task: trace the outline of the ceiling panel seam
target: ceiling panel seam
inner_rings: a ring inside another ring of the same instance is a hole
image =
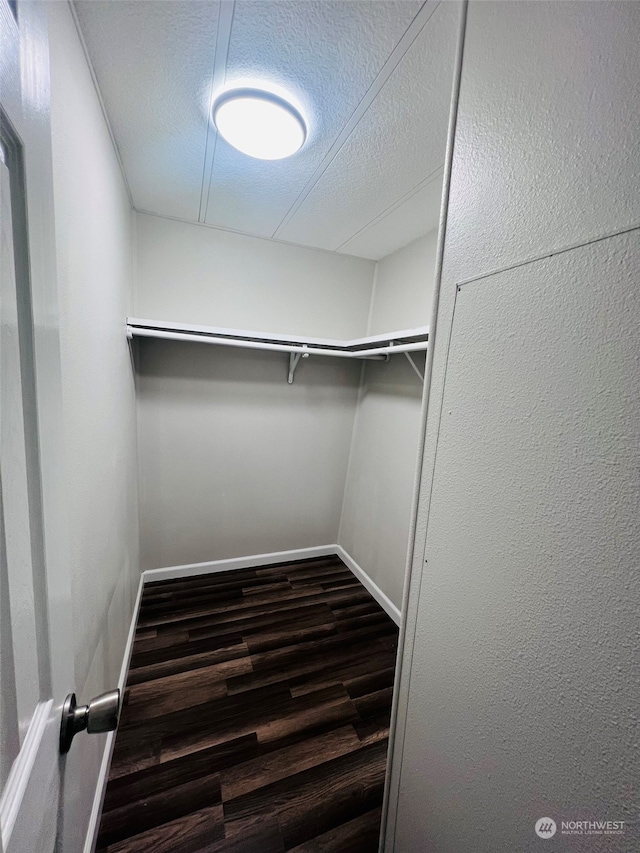
[[[102,113],[118,164],[128,198],[130,206],[133,210],[133,197],[127,176],[124,167],[120,151],[109,117],[91,58],[87,46],[82,29],[73,0],[68,0],[68,4],[91,77],[98,102]]]
[[[336,255],[336,251],[319,246],[315,246],[253,233],[220,225],[216,225],[206,222],[196,222],[191,219],[182,218],[178,216],[161,213],[134,206],[133,211],[139,214],[176,222],[196,227],[204,227],[217,231],[269,242],[275,242],[281,245],[286,245],[294,248]],[[370,257],[342,252],[341,255],[363,260],[373,264],[378,262]]]
[[[349,243],[366,232],[372,227],[377,224],[392,213],[403,204],[435,180],[442,176],[444,166],[440,166],[393,203],[354,233],[336,248],[334,251],[339,252]]]
[[[404,57],[433,15],[440,3],[433,0],[425,0],[420,9],[372,82],[370,86],[329,150],[271,236],[276,238],[297,212],[338,153],[344,145]]]
[[[198,222],[204,222],[207,215],[209,201],[211,178],[213,170],[218,136],[216,128],[211,118],[211,113],[213,106],[213,99],[218,89],[225,84],[229,49],[235,11],[235,0],[221,0],[219,10],[213,66],[212,70],[207,115],[207,127],[199,212],[198,217]]]

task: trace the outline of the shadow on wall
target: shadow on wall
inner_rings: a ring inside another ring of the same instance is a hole
[[[287,383],[288,357],[281,353],[257,353],[182,342],[144,341],[139,348],[138,400],[139,468],[141,499],[141,547],[143,568],[153,568],[336,543],[337,539],[361,370],[358,362],[331,358],[309,358],[299,367],[293,386]]]
[[[178,341],[154,341],[137,339],[133,345],[137,348],[136,363],[139,376],[199,380],[221,382],[287,384],[289,357],[287,353],[216,346],[210,344]],[[294,384],[316,387],[327,385],[350,386],[359,382],[361,362],[333,357],[310,356],[299,363]]]

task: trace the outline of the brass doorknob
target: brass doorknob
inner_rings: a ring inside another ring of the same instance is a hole
[[[60,735],[60,753],[64,754],[68,752],[75,734],[86,729],[88,733],[101,733],[115,730],[118,724],[121,704],[120,699],[120,688],[98,695],[86,705],[78,706],[75,693],[68,694],[63,706]]]

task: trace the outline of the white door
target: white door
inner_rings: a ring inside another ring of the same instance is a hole
[[[49,120],[49,70],[45,5],[25,0],[0,0],[0,631],[0,853],[50,853],[55,849],[65,760],[59,751],[61,705],[73,682],[69,581],[66,556],[63,489],[62,417]]]

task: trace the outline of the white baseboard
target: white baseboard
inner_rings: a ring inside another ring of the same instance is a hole
[[[388,597],[345,550],[342,546],[336,545],[336,553],[340,558],[360,581],[395,623],[399,626],[401,622],[401,612]]]
[[[111,732],[107,735],[88,826],[83,853],[93,853],[97,839],[102,808],[105,794],[112,754],[115,743],[116,732]],[[143,573],[140,577],[136,599],[134,606],[117,686],[118,686],[123,696],[126,685],[126,681],[133,648],[135,633],[144,585],[144,578]]]
[[[144,583],[218,572],[268,565],[283,562],[290,562],[318,557],[328,556],[337,554],[337,547],[334,543],[326,546],[320,546],[234,558],[147,570],[143,572]]]
[[[388,597],[345,550],[336,543],[324,546],[320,546],[241,557],[148,570],[144,571],[142,575],[145,584],[157,581],[241,569],[333,555],[337,555],[354,574],[396,624],[400,626],[401,612]]]

